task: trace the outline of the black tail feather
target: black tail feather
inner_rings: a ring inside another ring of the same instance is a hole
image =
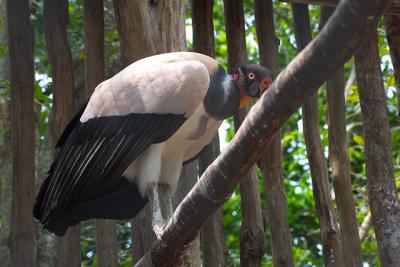
[[[123,176],[118,181],[118,182],[102,191],[95,194],[85,199],[77,200],[64,209],[59,210],[59,212],[53,213],[43,222],[40,211],[40,192],[34,208],[34,216],[40,220],[44,224],[44,228],[59,236],[63,236],[69,227],[77,224],[82,221],[90,219],[128,219],[132,218],[149,202],[141,196],[136,185],[127,181]]]

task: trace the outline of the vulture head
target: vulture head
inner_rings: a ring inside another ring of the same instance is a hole
[[[237,73],[233,74],[233,79],[237,84],[240,90],[240,108],[242,108],[250,102],[252,98],[256,97],[258,98],[271,86],[272,82],[272,74],[271,70],[259,65],[253,64],[243,65],[238,69]]]
[[[211,74],[210,87],[204,100],[204,104],[207,112],[217,119],[223,120],[224,119],[235,114],[240,109],[246,106],[255,97],[260,97],[264,91],[268,89],[272,83],[272,72],[268,69],[262,66],[254,64],[250,64],[246,65],[242,65],[234,74],[228,75],[220,65],[216,72]]]

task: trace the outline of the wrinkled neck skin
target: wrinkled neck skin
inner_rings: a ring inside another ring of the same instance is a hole
[[[210,76],[210,83],[209,88],[203,102],[206,110],[210,115],[216,119],[221,120],[231,116],[239,110],[240,104],[240,90],[236,82],[233,80],[231,75],[227,74],[225,70],[219,65],[217,72]]]

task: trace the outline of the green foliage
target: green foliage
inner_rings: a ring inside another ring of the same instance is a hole
[[[8,45],[1,43],[0,44],[0,58],[3,58],[4,56],[8,51]]]
[[[0,98],[2,98],[7,101],[9,101],[11,100],[10,91],[10,84],[9,80],[1,79],[0,80]]]

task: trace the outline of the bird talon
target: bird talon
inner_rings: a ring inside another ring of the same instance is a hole
[[[156,240],[161,240],[161,236],[163,231],[163,228],[158,225],[154,225],[153,228],[153,232],[155,236],[158,239]]]

